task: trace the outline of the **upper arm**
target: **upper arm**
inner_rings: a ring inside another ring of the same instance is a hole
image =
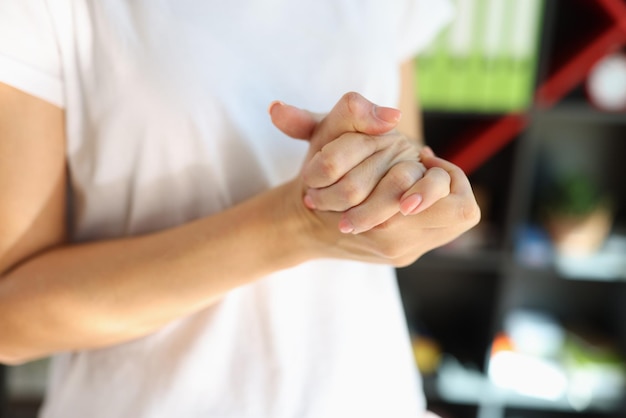
[[[416,98],[417,88],[415,81],[415,67],[414,60],[412,59],[403,63],[400,68],[401,84],[400,98],[399,107],[402,112],[402,117],[398,125],[398,130],[410,137],[414,137],[423,145],[424,142],[423,137],[421,112]]]
[[[63,110],[49,103],[1,83],[0,85],[0,275],[24,260],[45,249],[61,243],[65,240],[66,229],[65,210],[66,177],[64,115]]]

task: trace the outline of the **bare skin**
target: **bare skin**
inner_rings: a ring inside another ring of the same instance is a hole
[[[66,175],[64,117],[63,110],[0,83],[0,202],[0,305],[0,363],[16,364],[61,351],[88,349],[113,345],[152,333],[171,321],[208,307],[229,291],[273,272],[319,258],[338,258],[405,266],[426,252],[454,238],[475,224],[480,217],[467,177],[451,164],[422,151],[423,164],[429,169],[437,167],[450,177],[433,185],[407,182],[404,190],[418,189],[425,196],[438,189],[447,190],[447,194],[415,216],[403,216],[397,209],[386,221],[358,234],[341,232],[337,227],[345,216],[342,212],[313,210],[305,206],[303,198],[309,189],[303,175],[219,213],[173,228],[147,235],[81,244],[68,244],[65,234]],[[337,132],[345,132],[344,126],[359,123],[357,115],[344,115],[340,119],[332,111],[326,119],[339,121],[346,117],[354,120],[327,124]],[[316,170],[308,165],[319,150],[312,140],[311,151],[302,166],[314,176]],[[240,262],[245,253],[246,263]]]
[[[414,62],[410,61],[401,66],[401,77],[403,84],[400,101],[401,110],[376,106],[356,93],[349,93],[331,113],[335,120],[278,102],[271,104],[269,111],[275,125],[285,133],[295,138],[304,139],[313,143],[309,153],[310,161],[303,168],[303,177],[307,188],[304,198],[305,207],[316,210],[344,212],[339,224],[340,230],[345,233],[360,233],[380,225],[399,212],[405,215],[416,215],[450,193],[450,175],[440,167],[431,167],[428,171],[420,161],[419,153],[424,147],[420,113],[414,97]]]
[[[325,211],[344,212],[338,227],[343,233],[361,233],[381,225],[399,212],[405,215],[413,215],[419,213],[450,193],[450,177],[447,171],[439,167],[431,167],[428,171],[418,157],[423,147],[420,134],[409,136],[396,129],[402,113],[397,109],[378,107],[357,93],[348,93],[326,118],[279,102],[273,103],[269,110],[276,127],[292,137],[309,140],[312,144],[310,149],[308,163],[303,166],[302,175],[306,187],[304,203],[309,209]],[[418,124],[415,120],[410,126],[415,129]]]

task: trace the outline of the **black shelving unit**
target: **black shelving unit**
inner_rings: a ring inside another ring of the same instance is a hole
[[[575,278],[561,268],[553,255],[545,255],[535,264],[520,256],[520,231],[528,227],[543,228],[539,209],[541,191],[552,168],[567,164],[591,176],[612,193],[614,208],[614,232],[626,237],[626,185],[624,181],[626,149],[626,114],[603,112],[588,103],[584,85],[579,84],[553,106],[534,105],[527,113],[528,125],[514,140],[469,177],[478,190],[487,190],[489,197],[485,202],[483,222],[489,226],[489,237],[480,247],[469,250],[452,246],[431,252],[409,267],[398,269],[398,279],[410,327],[438,341],[444,352],[457,360],[443,370],[425,378],[425,388],[430,407],[444,417],[465,418],[558,418],[563,417],[626,418],[626,395],[610,402],[599,401],[578,409],[568,400],[547,401],[510,392],[495,387],[487,377],[487,363],[493,339],[503,328],[508,313],[520,309],[530,309],[548,313],[561,323],[579,329],[591,329],[595,333],[610,339],[626,354],[626,272],[602,279],[595,274],[579,273]],[[546,0],[538,74],[538,84],[547,79],[587,42],[601,36],[614,20],[600,4],[613,1],[563,0]],[[425,137],[435,151],[443,154],[453,142],[452,137],[477,131],[499,116],[439,112],[424,113]]]
[[[6,367],[0,364],[0,418],[9,418],[7,412],[7,394],[6,373]]]

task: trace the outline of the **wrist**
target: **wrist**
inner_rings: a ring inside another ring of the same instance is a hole
[[[280,195],[272,201],[282,203],[270,209],[273,236],[272,240],[280,244],[284,255],[288,254],[294,265],[324,257],[325,248],[318,236],[323,229],[323,225],[313,212],[304,205],[303,198],[303,188],[299,180],[295,179],[274,189]]]

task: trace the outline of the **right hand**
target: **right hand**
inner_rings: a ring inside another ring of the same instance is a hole
[[[309,140],[310,147],[301,171],[304,184],[304,203],[310,209],[325,211],[344,212],[338,228],[345,233],[360,233],[380,225],[400,211],[406,214],[412,213],[416,206],[407,208],[405,200],[403,195],[423,177],[425,168],[419,160],[420,143],[394,130],[402,113],[396,109],[378,106],[356,93],[346,93],[327,115],[316,114],[279,102],[270,105],[270,114],[275,125],[288,136]],[[441,196],[441,191],[421,188],[428,193],[421,195],[420,210],[427,208]]]
[[[368,135],[347,135],[346,131],[368,131],[374,134],[386,134],[394,127],[397,120],[381,120],[372,116],[371,107],[355,105],[355,95],[345,95],[326,117],[314,119],[305,111],[290,106],[280,106],[278,112],[275,105],[269,110],[273,120],[285,133],[295,137],[310,139],[311,145],[303,170],[297,181],[300,194],[296,201],[297,208],[310,225],[308,232],[316,245],[316,250],[320,257],[335,257],[398,265],[408,265],[424,253],[453,239],[477,223],[479,218],[479,211],[466,176],[459,168],[448,162],[435,157],[429,149],[424,149],[421,155],[424,163],[428,169],[427,175],[420,180],[421,174],[398,188],[392,188],[392,199],[383,200],[383,208],[357,204],[347,212],[340,213],[306,209],[302,196],[307,194],[316,178],[327,176],[323,164],[314,164],[314,159],[324,147],[333,145],[338,142],[351,143],[353,138],[362,138]],[[384,220],[350,234],[340,233],[335,226],[344,222],[348,212],[353,211],[365,207],[375,217],[383,212]],[[400,213],[401,200],[416,193],[426,197],[419,210],[406,217]],[[337,147],[334,154],[345,154],[351,151],[350,147]],[[390,168],[386,165],[380,172],[383,177],[375,178],[374,186],[378,184]],[[382,159],[383,164],[399,165],[397,161]],[[410,155],[405,158],[418,162],[417,151],[414,156]],[[382,140],[379,135],[375,140]]]
[[[427,169],[437,168],[446,172],[448,181],[443,177],[434,178],[433,182],[440,183],[436,187],[449,190],[446,196],[438,200],[430,207],[412,216],[408,216],[398,213],[379,226],[358,234],[348,234],[340,232],[336,226],[341,219],[342,213],[309,210],[301,201],[301,178],[291,181],[291,208],[296,211],[304,226],[299,228],[308,247],[310,258],[341,258],[401,267],[411,264],[424,254],[451,241],[478,223],[480,219],[480,211],[477,205],[468,179],[461,169],[449,162],[433,155],[427,148],[421,154],[422,160]]]

